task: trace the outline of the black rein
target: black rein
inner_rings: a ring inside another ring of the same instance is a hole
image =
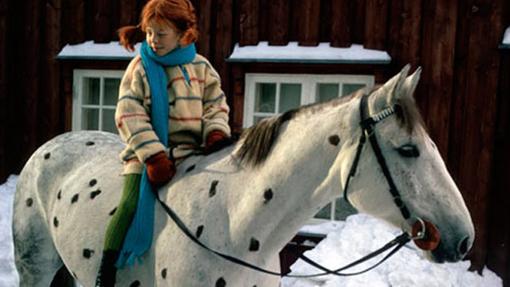
[[[176,224],[183,233],[192,241],[206,250],[226,260],[234,263],[263,273],[282,277],[283,276],[295,278],[309,278],[327,275],[346,276],[358,275],[366,272],[376,267],[398,251],[402,247],[413,238],[408,233],[404,232],[377,250],[353,262],[335,270],[331,270],[303,255],[299,257],[309,264],[324,272],[306,275],[287,275],[280,272],[273,271],[262,268],[238,258],[215,250],[202,243],[187,227],[184,223],[171,207],[161,200],[158,193],[154,193],[163,208]],[[368,110],[368,95],[363,95],[360,104],[361,126],[362,132],[355,157],[344,190],[344,199],[348,202],[348,188],[350,180],[355,174],[362,150],[367,136],[370,142],[378,162],[389,185],[389,190],[393,197],[395,203],[406,220],[410,219],[410,213],[405,204],[401,199],[400,194],[392,178],[374,133],[375,124],[394,113],[393,107],[388,108],[374,116],[370,116]],[[391,248],[393,248],[389,253],[373,266],[361,271],[349,273],[340,273],[340,272],[353,267],[374,257]]]

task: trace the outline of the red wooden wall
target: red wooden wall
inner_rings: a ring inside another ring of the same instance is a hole
[[[510,211],[510,169],[507,165],[510,159],[510,139],[508,133],[510,122],[510,51],[498,48],[504,29],[510,25],[510,4],[505,0],[414,0],[272,0],[193,0],[199,16],[201,35],[198,45],[199,52],[208,57],[222,76],[223,85],[233,108],[232,125],[237,132],[241,127],[245,72],[350,73],[373,73],[380,82],[394,73],[407,63],[424,68],[416,97],[432,137],[436,142],[464,196],[475,222],[477,239],[470,255],[474,268],[479,269],[486,264],[505,279],[506,286],[510,286]],[[107,42],[117,39],[115,30],[123,25],[136,23],[145,0],[52,0],[30,1],[0,0],[0,182],[10,174],[18,172],[35,148],[50,138],[69,129],[71,116],[72,68],[77,65],[122,68],[127,63],[83,62],[61,63],[54,58],[63,45],[86,41]],[[352,43],[362,43],[367,48],[386,50],[394,59],[390,65],[358,65],[240,64],[225,62],[235,44],[252,45],[265,40],[274,45],[284,45],[291,41],[298,41],[300,45],[314,46],[321,42],[329,42],[336,47],[347,47]]]

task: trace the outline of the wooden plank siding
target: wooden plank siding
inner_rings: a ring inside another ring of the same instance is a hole
[[[299,25],[298,42],[300,46],[317,46],[319,42],[320,14],[320,1],[316,0],[301,0],[299,15]]]
[[[240,27],[239,46],[251,45],[256,45],[259,41],[259,31],[258,27],[259,17],[259,0],[247,0],[241,1],[240,8]]]
[[[62,129],[59,125],[62,114],[60,112],[60,68],[54,56],[61,50],[60,42],[61,6],[62,0],[46,0],[44,11],[44,24],[43,35],[45,44],[42,48],[42,52],[44,56],[40,67],[41,81],[40,85],[41,89],[41,94],[46,95],[39,100],[38,111],[38,115],[47,115],[43,117],[38,117],[38,127],[37,142],[43,142],[59,134]]]
[[[20,123],[20,129],[21,135],[19,144],[23,147],[21,157],[26,161],[37,147],[38,110],[38,96],[41,91],[39,86],[41,78],[40,69],[40,50],[33,47],[41,47],[41,29],[39,29],[41,25],[43,5],[43,1],[27,1],[23,3],[23,11],[21,15],[24,20],[24,28],[21,32],[20,43],[26,43],[21,45],[17,45],[19,54],[18,63],[14,66],[20,77],[16,90],[24,97],[19,97],[17,103],[24,108],[17,116]],[[22,131],[33,131],[28,133]]]
[[[510,133],[508,132],[510,129],[510,48],[501,52],[502,56],[499,75],[499,82],[497,102],[496,124],[494,152],[494,159],[492,179],[492,193],[489,204],[489,218],[487,227],[488,233],[488,238],[487,263],[488,267],[501,276],[505,282],[510,282],[510,220],[510,199],[508,192],[510,185],[510,168],[507,167],[510,160]]]
[[[389,5],[388,1],[382,0],[366,0],[365,13],[365,35],[363,44],[367,49],[386,50],[386,40],[388,20],[388,9]]]
[[[11,170],[7,167],[11,165],[8,159],[8,152],[5,147],[8,145],[7,139],[8,133],[7,128],[9,124],[9,110],[12,110],[8,104],[8,77],[9,71],[7,63],[8,61],[8,49],[6,45],[0,45],[0,118],[0,182],[4,181],[6,176]],[[8,0],[0,0],[0,43],[7,43],[8,39],[7,31],[8,23],[7,18],[10,13]]]
[[[245,73],[265,72],[280,73],[315,73],[374,74],[377,82],[383,82],[409,62],[413,68],[421,66],[424,72],[415,97],[431,134],[466,200],[475,224],[477,236],[470,258],[476,270],[486,264],[505,279],[505,286],[510,286],[510,225],[506,219],[510,216],[510,174],[506,164],[510,159],[510,137],[508,132],[510,125],[510,51],[497,49],[504,29],[510,25],[510,2],[503,0],[415,0],[273,0],[192,0],[196,8],[200,36],[197,46],[200,53],[207,57],[218,71],[231,108],[231,124],[236,135],[242,131]],[[147,0],[64,0],[26,1],[0,0],[0,168],[0,182],[4,181],[9,174],[18,173],[34,149],[56,134],[71,130],[73,68],[125,69],[128,61],[56,61],[55,56],[65,44],[74,44],[86,41],[107,42],[118,39],[116,32],[120,26],[138,24],[141,10]],[[348,47],[352,44],[362,44],[367,48],[385,50],[392,56],[390,65],[306,64],[272,63],[230,63],[225,61],[237,42],[240,46],[255,45],[266,40],[272,45],[285,45],[293,40],[303,46],[315,46],[321,42],[329,42],[332,47]]]
[[[267,15],[269,16],[264,20],[272,23],[272,32],[267,34],[267,39],[270,45],[287,45],[289,41],[289,1],[285,0],[273,0],[275,1],[270,1]]]
[[[329,41],[332,47],[349,47],[352,43],[351,30],[352,16],[350,7],[351,1],[347,0],[332,0],[330,4],[331,18],[331,29]]]

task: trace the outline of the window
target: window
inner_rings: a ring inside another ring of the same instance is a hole
[[[73,110],[72,130],[99,130],[117,133],[114,117],[120,82],[123,75],[123,71],[102,70],[74,70]]]
[[[328,75],[274,74],[251,74],[247,73],[246,78],[243,127],[248,127],[258,122],[264,118],[279,114],[302,105],[326,101],[338,97],[348,95],[362,88],[372,89],[374,82],[374,77],[370,75]],[[346,204],[342,198],[340,198],[330,203],[317,213],[314,219],[311,223],[327,220],[340,220],[344,215],[340,213],[346,208],[340,206]]]
[[[246,80],[243,127],[248,127],[258,122],[264,118],[279,114],[302,105],[325,101],[329,100],[333,98],[347,95],[361,88],[367,87],[370,88],[374,85],[374,77],[367,75],[314,75],[284,74],[248,74],[246,76]]]

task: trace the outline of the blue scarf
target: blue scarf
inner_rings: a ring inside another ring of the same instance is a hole
[[[144,40],[140,52],[143,65],[149,82],[151,95],[151,123],[153,128],[159,139],[164,146],[168,148],[168,132],[169,106],[167,89],[168,79],[165,71],[165,67],[179,65],[188,81],[189,77],[186,71],[181,65],[192,62],[196,54],[195,44],[184,47],[178,47],[162,57],[155,54],[148,44]],[[139,258],[151,247],[154,224],[154,217],[155,197],[153,189],[149,182],[145,165],[144,165],[140,187],[139,200],[138,198],[137,209],[123,244],[123,246],[116,264],[119,269],[126,265],[131,266],[135,263],[135,258]]]

